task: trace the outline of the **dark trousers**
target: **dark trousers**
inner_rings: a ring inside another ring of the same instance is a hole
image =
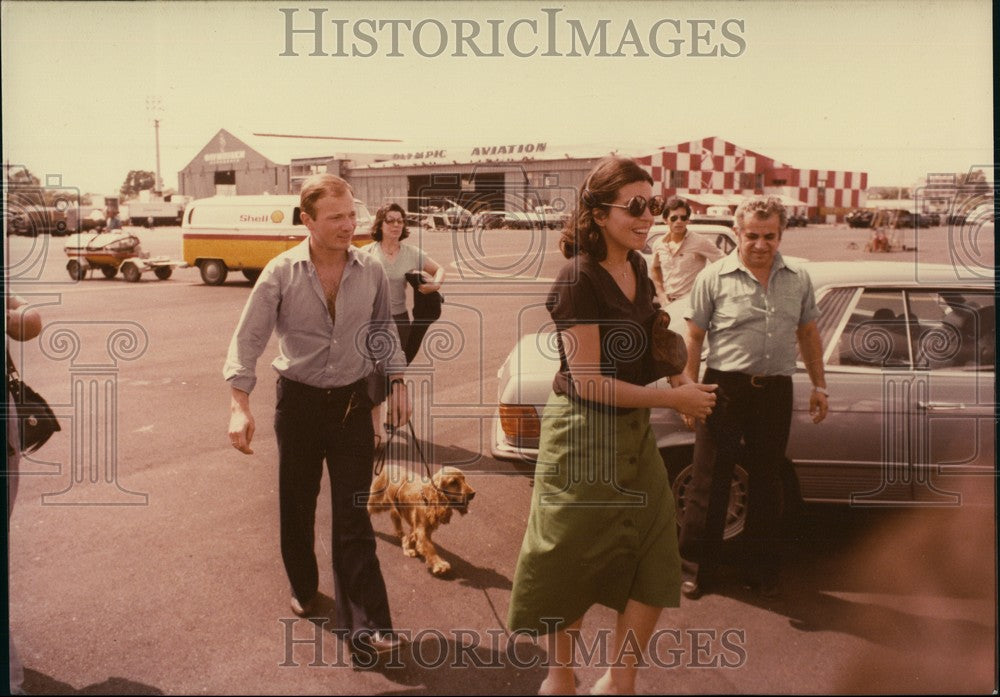
[[[686,578],[705,577],[719,560],[734,467],[739,462],[749,474],[749,482],[746,536],[748,571],[760,579],[776,580],[780,565],[781,464],[785,456],[792,411],[792,382],[790,377],[778,376],[751,380],[751,376],[740,373],[728,373],[707,369],[703,382],[719,384],[722,397],[713,412],[705,421],[697,423],[692,479],[687,491],[679,542]]]
[[[332,508],[332,558],[337,626],[353,639],[358,633],[392,630],[386,589],[377,557],[375,535],[364,503],[372,478],[373,456],[373,429],[370,414],[372,406],[364,380],[347,387],[330,390],[316,388],[283,378],[278,378],[275,424],[279,454],[280,535],[282,558],[295,596],[305,603],[314,596],[318,587],[318,572],[314,546],[315,514],[324,458],[329,472]]]

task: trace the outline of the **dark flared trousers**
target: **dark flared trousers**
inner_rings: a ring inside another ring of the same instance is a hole
[[[719,559],[729,500],[732,476],[736,464],[740,462],[749,475],[749,486],[746,531],[748,572],[767,581],[776,579],[780,564],[781,464],[785,456],[792,411],[792,379],[786,376],[773,376],[761,379],[740,373],[724,372],[708,369],[703,380],[705,384],[719,384],[720,401],[706,421],[697,423],[692,478],[686,493],[685,509],[679,539],[685,577],[689,578],[710,572]]]
[[[346,387],[327,390],[313,387],[283,378],[278,378],[275,421],[279,458],[280,533],[282,558],[295,596],[306,603],[318,590],[318,570],[314,547],[315,514],[324,459],[329,473],[332,510],[332,556],[337,627],[353,639],[357,634],[392,630],[386,589],[377,557],[375,536],[365,505],[372,477],[374,435],[370,414],[372,406],[364,380]]]

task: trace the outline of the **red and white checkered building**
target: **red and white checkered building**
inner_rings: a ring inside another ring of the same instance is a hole
[[[696,210],[703,210],[707,205],[733,202],[740,197],[756,194],[774,194],[782,196],[790,207],[801,209],[814,221],[839,223],[850,210],[863,206],[866,200],[867,173],[797,168],[741,147],[718,137],[710,137],[662,148],[653,154],[637,157],[637,161],[651,173],[655,187],[660,185],[662,195],[686,197]]]

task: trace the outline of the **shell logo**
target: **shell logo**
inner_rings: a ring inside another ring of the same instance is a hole
[[[284,213],[280,210],[275,210],[270,217],[272,222],[277,224],[282,222],[284,218]]]

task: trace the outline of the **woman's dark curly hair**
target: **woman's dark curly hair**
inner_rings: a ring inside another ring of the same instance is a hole
[[[406,212],[398,203],[390,203],[384,205],[377,210],[371,229],[371,236],[374,241],[381,242],[383,236],[382,229],[382,225],[387,215],[390,211],[396,211],[403,217],[404,223],[401,235],[400,240],[406,239],[409,235],[409,231],[406,225]]]
[[[597,261],[603,261],[607,256],[607,246],[600,228],[594,219],[594,211],[614,202],[620,189],[629,184],[640,181],[654,184],[651,175],[633,160],[628,158],[609,156],[599,161],[588,175],[579,193],[575,214],[568,219],[560,240],[560,250],[567,259],[572,258],[582,252],[587,254]]]

